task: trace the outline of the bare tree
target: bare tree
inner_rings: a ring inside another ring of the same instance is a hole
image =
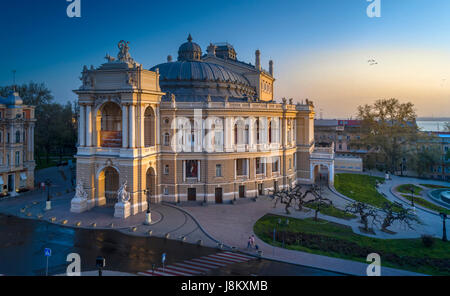
[[[369,232],[369,218],[372,218],[372,225],[378,222],[378,210],[375,208],[367,204],[360,202],[356,202],[356,201],[352,203],[347,205],[345,209],[346,212],[354,214],[359,214],[360,218],[361,218],[360,222],[364,225],[364,231]]]
[[[395,221],[399,221],[401,224],[405,225],[410,229],[414,229],[413,226],[414,223],[418,223],[421,224],[421,222],[417,215],[413,213],[411,209],[405,209],[402,204],[396,203],[384,203],[382,210],[386,215],[383,221],[382,226],[382,231],[387,231],[387,228],[391,226]]]
[[[332,205],[332,201],[330,199],[326,198],[325,198],[321,195],[320,191],[316,185],[313,185],[310,190],[308,190],[305,194],[305,198],[308,193],[310,193],[313,195],[313,199],[307,200],[309,201],[304,202],[305,205],[311,204],[315,207],[313,207],[315,214],[314,220],[317,221],[318,219],[318,213],[320,212],[323,207],[327,207]]]

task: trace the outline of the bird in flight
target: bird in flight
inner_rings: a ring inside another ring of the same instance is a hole
[[[366,62],[368,62],[370,66],[376,65],[379,63],[374,59],[370,59]]]

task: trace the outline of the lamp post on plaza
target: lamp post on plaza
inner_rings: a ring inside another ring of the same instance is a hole
[[[411,198],[412,206],[415,207],[414,200],[414,191],[415,193],[414,187],[412,184],[410,187],[411,194]]]
[[[145,223],[146,225],[150,225],[152,221],[151,217],[150,200],[150,191],[151,190],[147,189],[143,191],[146,196],[147,200],[147,207]]]
[[[446,225],[447,214],[442,212],[441,211],[440,216],[443,220],[443,234],[442,241],[447,242]]]
[[[50,193],[50,186],[52,185],[50,179],[47,179],[45,182],[45,183],[47,187],[47,194],[46,207],[45,209],[46,211],[51,210],[51,206]]]

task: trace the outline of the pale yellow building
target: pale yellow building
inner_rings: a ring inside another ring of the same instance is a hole
[[[34,154],[34,140],[35,116],[35,110],[34,106],[23,105],[23,101],[17,92],[12,92],[8,97],[4,98],[0,97],[0,191],[2,195],[8,194],[12,196],[17,195],[17,193],[26,190],[30,190],[34,188],[34,171],[35,167]]]
[[[323,165],[329,167],[331,183],[334,175],[334,155],[332,150],[315,150],[314,139],[314,108],[311,102],[294,105],[292,99],[278,103],[273,100],[273,61],[269,65],[269,71],[263,71],[260,62],[260,52],[256,50],[255,65],[239,61],[233,47],[228,44],[210,44],[205,55],[189,35],[188,41],[179,47],[177,62],[169,56],[166,63],[157,65],[148,70],[133,60],[129,53],[128,43],[120,42],[118,59],[107,56],[108,62],[97,68],[84,68],[82,78],[83,85],[75,92],[79,95],[80,113],[79,143],[77,157],[77,181],[82,183],[87,193],[87,209],[97,206],[112,206],[117,203],[117,190],[127,181],[127,190],[130,194],[131,215],[147,210],[147,196],[151,202],[177,202],[194,201],[210,203],[224,203],[243,198],[255,197],[266,194],[270,191],[301,183],[313,183],[319,166]]]

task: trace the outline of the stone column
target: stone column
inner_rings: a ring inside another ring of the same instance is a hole
[[[231,146],[231,134],[230,123],[231,119],[227,117],[226,117],[224,121],[224,151],[227,152],[230,150]]]
[[[122,147],[124,148],[128,148],[128,106],[126,105],[122,105]]]
[[[254,148],[255,138],[255,134],[254,127],[255,129],[254,119],[253,117],[249,117],[248,121],[249,125],[249,139],[248,143],[249,145],[249,149],[251,152]]]
[[[83,147],[84,145],[85,147],[85,131],[86,133],[85,123],[86,119],[85,114],[85,109],[86,109],[85,105],[81,105],[80,108],[80,117],[79,136],[79,146]]]
[[[135,123],[135,112],[136,106],[134,105],[130,105],[129,108],[129,147],[131,148],[135,148],[136,146],[136,139],[135,132],[136,134]]]
[[[155,136],[155,145],[158,146],[160,145],[160,138],[161,140],[160,131],[160,119],[161,121],[160,114],[160,109],[159,105],[158,105],[155,110],[155,123],[154,125],[156,130],[154,134]]]
[[[145,110],[146,110],[145,106],[141,106],[139,107],[140,117],[139,115],[140,121],[140,125],[139,132],[140,136],[139,147],[144,148],[145,146]]]
[[[87,147],[91,147],[92,145],[92,107],[91,105],[87,105],[86,108],[86,145]]]

